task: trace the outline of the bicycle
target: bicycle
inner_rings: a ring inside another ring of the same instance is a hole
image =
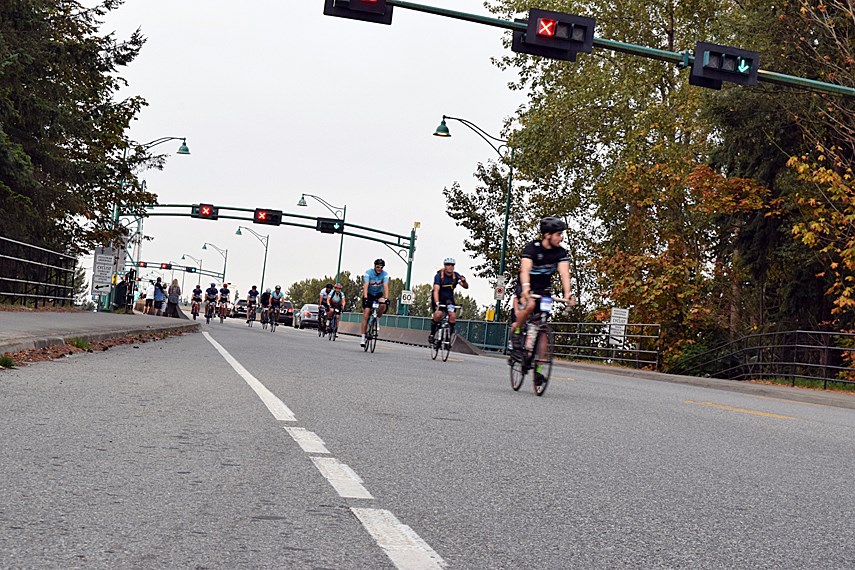
[[[206,324],[210,324],[212,317],[213,319],[215,308],[215,301],[208,300],[206,303],[206,308],[205,312]]]
[[[247,323],[249,327],[253,327],[253,323],[256,319],[256,307],[254,303],[248,303],[247,310]]]
[[[219,312],[218,310],[220,322],[222,324],[227,316],[228,308],[228,301],[220,301],[219,306]]]
[[[325,336],[327,332],[326,327],[326,317],[325,313],[326,309],[323,305],[319,305],[318,316],[318,336],[321,337]]]
[[[199,314],[200,308],[200,301],[195,299],[192,301],[191,308],[191,313],[194,321],[195,320],[196,320]]]
[[[335,341],[337,336],[337,332],[341,310],[339,307],[333,307],[333,314],[330,318],[329,322],[327,325],[327,330],[328,340]]]
[[[375,300],[372,303],[372,310],[369,316],[366,332],[366,341],[364,347],[364,351],[374,353],[376,346],[379,325],[378,324],[378,319],[379,319],[377,310],[379,307],[379,302]]]
[[[438,308],[443,311],[443,315],[434,335],[434,341],[430,347],[431,351],[431,356],[434,361],[441,352],[443,362],[447,361],[449,355],[452,342],[452,338],[451,329],[449,321],[449,314],[455,312],[455,307],[452,303],[447,305],[439,305]]]
[[[263,329],[265,330],[268,328],[269,318],[269,308],[266,306],[262,308],[261,314],[261,318],[260,318]]]
[[[278,322],[280,313],[280,307],[276,307],[272,309],[273,313],[270,319],[270,331],[274,333],[277,326],[278,326]]]
[[[539,304],[538,311],[533,312],[528,319],[526,329],[523,333],[523,353],[521,361],[512,356],[509,361],[511,386],[514,391],[518,391],[522,386],[525,376],[529,370],[534,370],[534,391],[537,396],[542,396],[548,385],[553,364],[554,334],[548,320],[553,307],[554,301],[551,297],[532,295],[532,299]]]

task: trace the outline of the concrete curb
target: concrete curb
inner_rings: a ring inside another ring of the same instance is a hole
[[[68,333],[58,336],[42,336],[38,337],[29,335],[0,344],[0,354],[20,352],[27,350],[39,349],[59,345],[66,344],[75,339],[82,339],[89,342],[99,342],[120,337],[143,334],[156,334],[166,332],[199,332],[199,323],[188,323],[176,322],[159,325],[149,325],[144,327],[128,328],[119,328],[86,332]]]

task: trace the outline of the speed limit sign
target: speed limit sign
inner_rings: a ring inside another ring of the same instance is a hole
[[[414,300],[414,292],[405,290],[401,294],[401,304],[405,305],[409,305],[413,304]]]

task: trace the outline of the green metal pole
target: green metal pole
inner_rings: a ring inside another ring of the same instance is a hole
[[[343,244],[344,232],[342,231],[340,239],[340,248],[339,252],[337,269],[336,278],[336,284],[339,284],[340,282],[341,262],[342,258]],[[346,215],[346,204],[343,208],[342,223],[345,223]]]
[[[227,260],[228,255],[228,251],[226,248],[224,256],[224,260],[223,279],[222,279],[225,284]]]
[[[266,271],[266,265],[268,253],[269,237],[268,235],[267,241],[264,243],[265,247],[265,251],[261,281],[260,291],[264,291],[264,283]]]
[[[408,254],[407,268],[407,272],[405,286],[405,290],[410,290],[411,282],[412,262],[413,264],[416,236],[416,230],[414,226],[411,230]],[[402,312],[404,316],[408,316],[408,305],[403,305]]]
[[[512,196],[513,164],[514,151],[513,147],[508,147],[510,152],[509,159],[509,172],[507,190],[503,236],[500,258],[499,277],[503,277],[505,272],[505,266],[507,243],[509,220],[509,214]],[[495,321],[499,320],[501,312],[501,307],[502,299],[496,301]]]

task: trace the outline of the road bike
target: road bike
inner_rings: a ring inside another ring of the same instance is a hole
[[[318,336],[321,337],[325,336],[327,332],[326,323],[326,309],[323,305],[319,305],[318,312]]]
[[[340,307],[333,307],[333,313],[327,325],[327,336],[328,340],[332,341],[336,340],[341,311]]]
[[[191,313],[194,321],[195,320],[196,320],[199,314],[200,308],[200,300],[193,299],[191,306]]]
[[[280,313],[280,309],[281,308],[277,307],[272,309],[272,315],[270,318],[270,331],[275,333],[275,330],[278,325],[279,317]]]
[[[434,335],[433,342],[430,347],[431,351],[431,357],[435,360],[440,353],[443,362],[447,361],[449,355],[452,342],[452,338],[451,327],[449,321],[449,314],[455,313],[455,307],[452,303],[447,305],[439,305],[438,308],[443,311],[443,315]]]
[[[528,317],[526,329],[523,333],[523,345],[522,358],[518,359],[513,356],[509,359],[511,388],[515,391],[519,391],[529,370],[533,370],[534,393],[538,396],[542,396],[548,385],[553,364],[554,334],[548,320],[553,307],[554,301],[551,297],[532,295],[533,302],[538,303],[537,309]]]
[[[206,320],[206,324],[210,324],[212,317],[213,319],[215,308],[215,301],[209,300],[206,303],[205,316]]]
[[[256,319],[256,307],[254,303],[248,303],[247,308],[247,323],[249,327],[252,327],[254,322]]]
[[[219,314],[220,323],[222,324],[227,316],[228,310],[228,301],[220,301],[219,306],[218,314]]]
[[[268,328],[269,318],[269,308],[265,306],[265,307],[262,308],[261,314],[261,318],[260,318],[263,329],[265,330]]]
[[[375,300],[372,303],[372,309],[368,321],[365,340],[364,351],[373,353],[375,351],[379,328],[378,319],[379,319],[378,314],[379,302]]]

